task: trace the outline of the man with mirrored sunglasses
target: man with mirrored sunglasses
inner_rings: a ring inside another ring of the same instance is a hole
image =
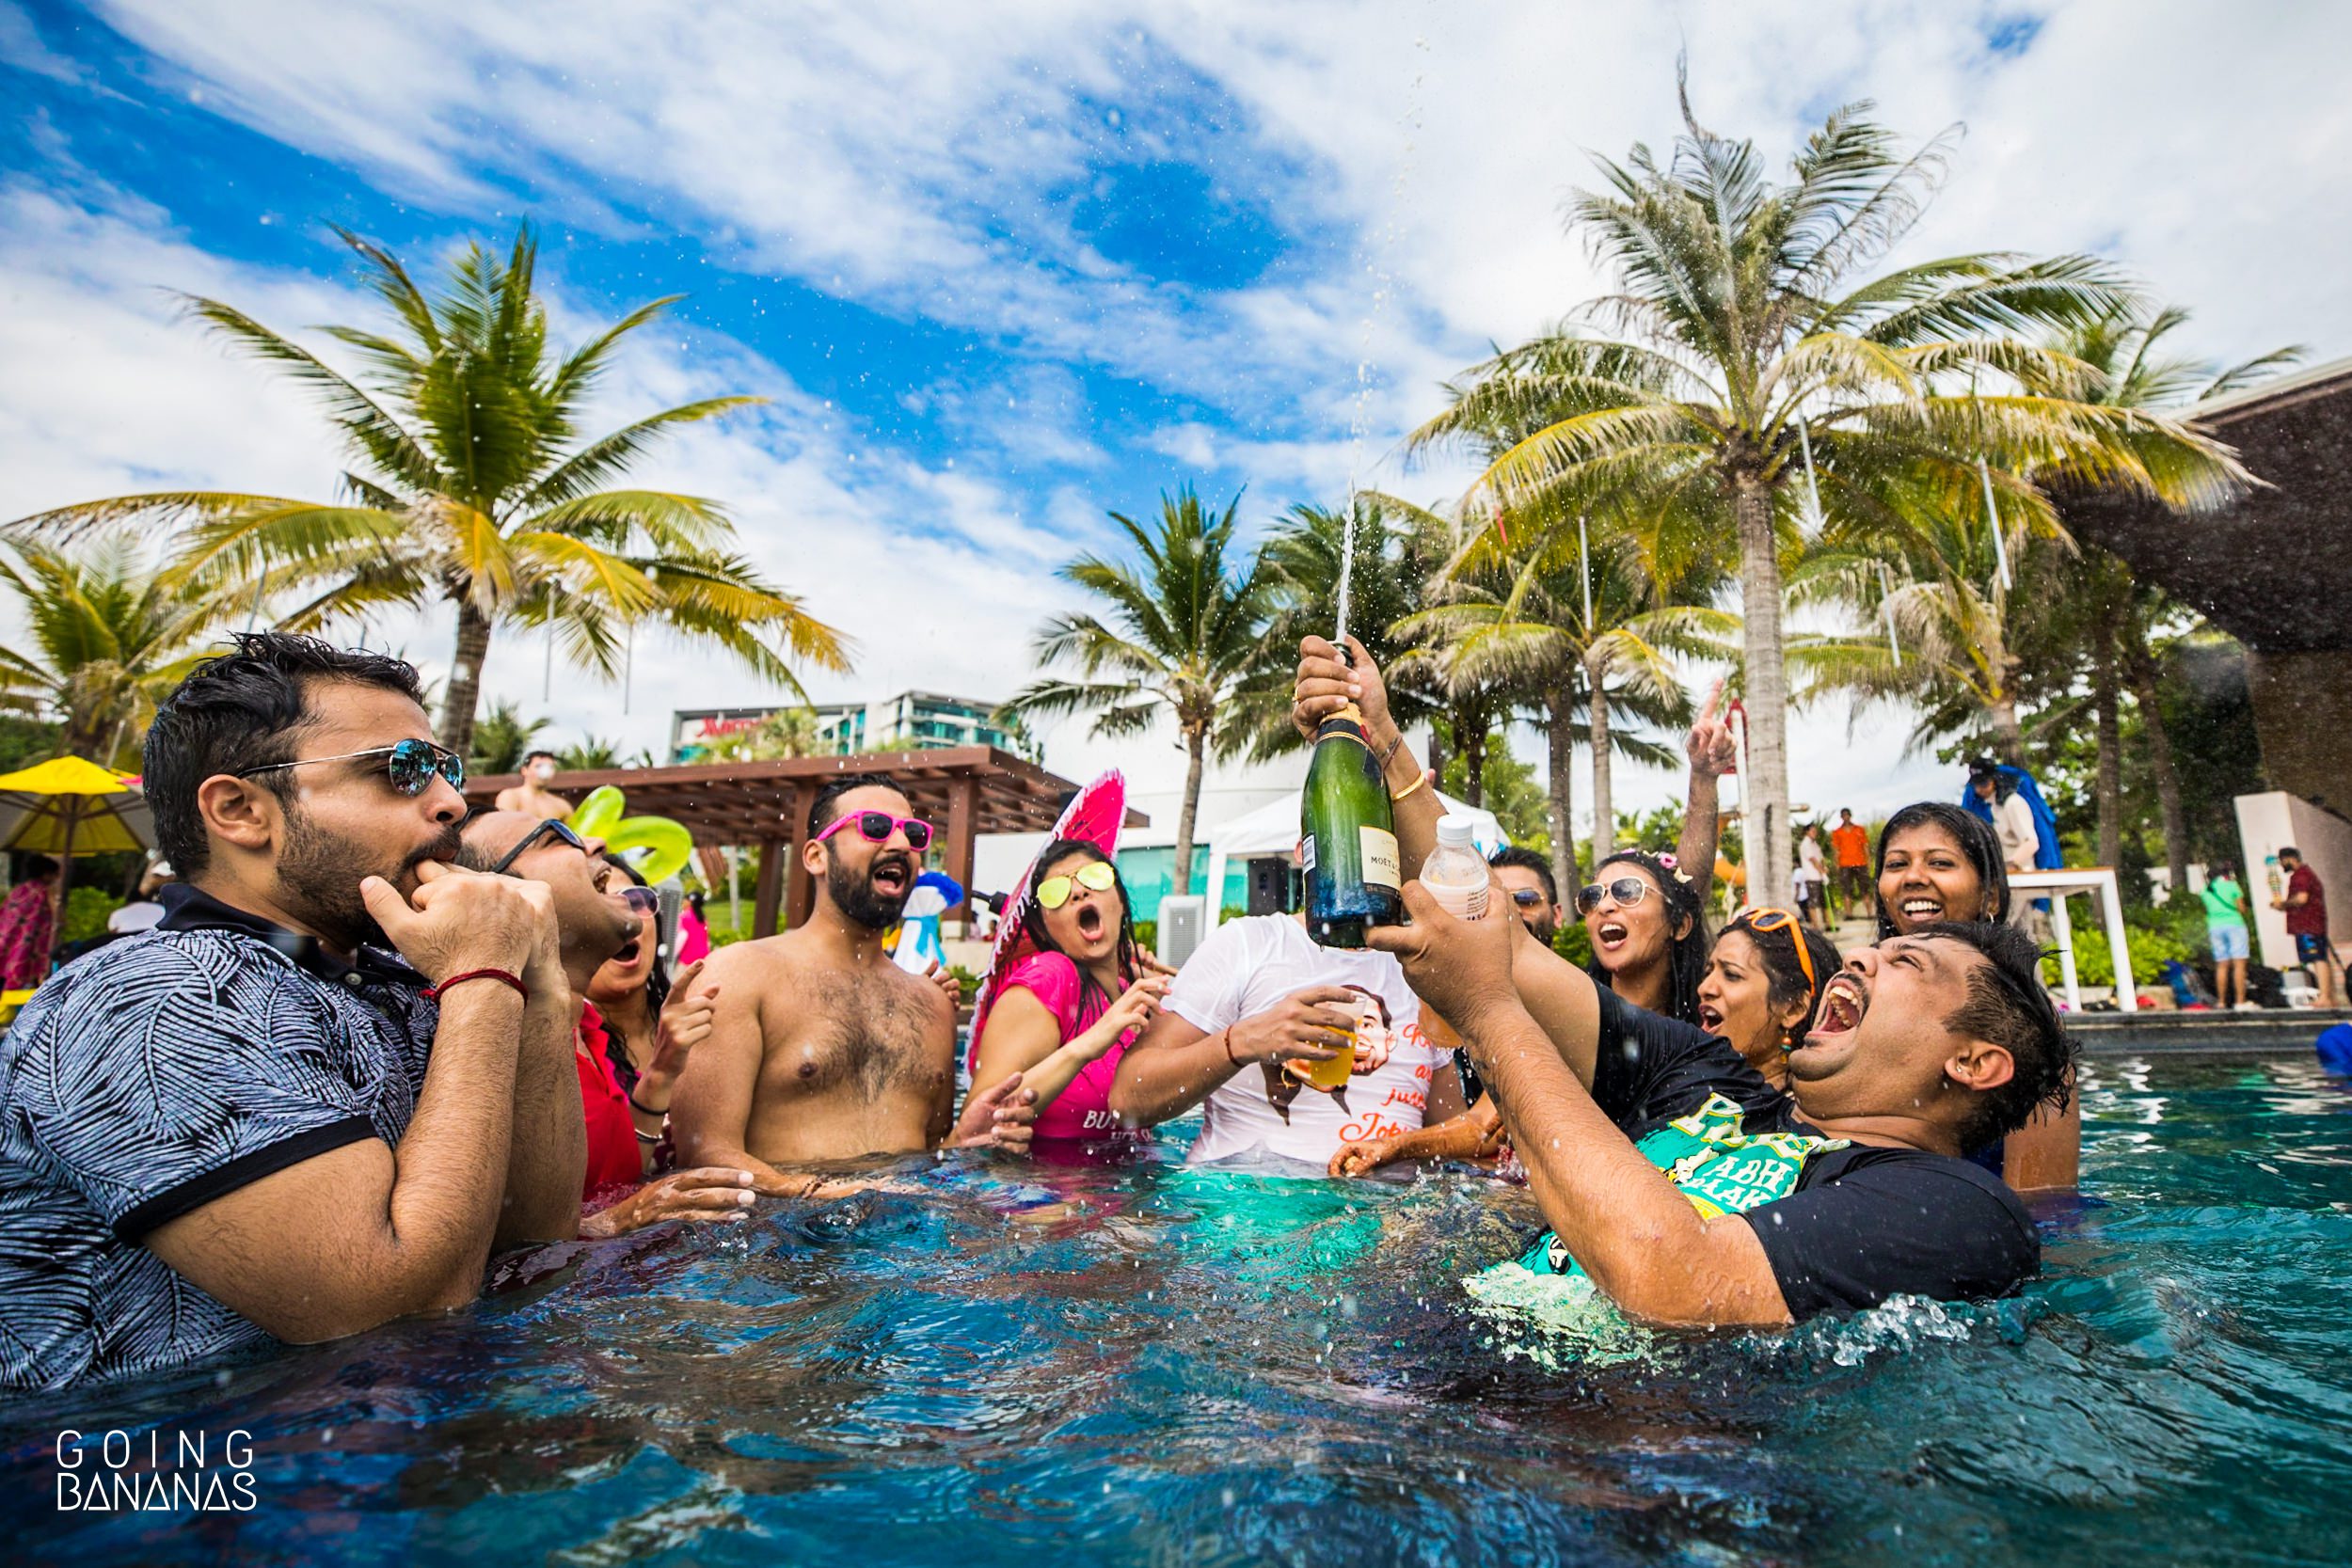
[[[705,974],[722,989],[710,1035],[689,1060],[672,1102],[672,1126],[681,1165],[733,1166],[753,1171],[763,1190],[795,1196],[830,1190],[808,1167],[875,1154],[900,1154],[949,1146],[1025,1149],[1036,1110],[1016,1075],[971,1095],[959,1119],[955,1104],[955,1006],[939,987],[898,967],[882,946],[915,884],[933,833],[896,785],[880,775],[849,775],[831,781],[813,804],[801,854],[817,885],[810,917],[779,935],[714,951]]]
[[[493,1247],[576,1233],[582,1149],[580,1104],[566,1053],[572,1006],[547,889],[454,870],[463,764],[433,742],[415,670],[400,660],[280,634],[245,634],[230,654],[201,663],[160,706],[145,743],[144,784],[160,846],[182,874],[154,929],[100,949],[45,983],[0,1043],[0,1297],[8,1303],[8,1332],[0,1335],[0,1387],[40,1387],[158,1370],[281,1340],[314,1342],[473,1298]]]

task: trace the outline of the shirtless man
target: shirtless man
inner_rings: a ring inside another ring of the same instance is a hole
[[[575,809],[572,801],[547,787],[559,771],[559,761],[553,752],[536,750],[526,755],[520,767],[520,783],[498,792],[493,802],[499,811],[518,813],[535,819],[568,819]]]
[[[721,990],[710,1035],[695,1051],[672,1098],[672,1126],[681,1165],[731,1166],[751,1171],[766,1192],[803,1196],[833,1190],[816,1178],[783,1176],[786,1167],[954,1146],[1025,1149],[1036,1108],[1018,1073],[970,1098],[961,1121],[955,1117],[954,1005],[936,984],[898,967],[882,945],[915,882],[931,832],[898,789],[879,776],[851,774],[830,783],[812,808],[802,856],[818,887],[808,921],[776,937],[734,944],[712,953],[705,974]]]

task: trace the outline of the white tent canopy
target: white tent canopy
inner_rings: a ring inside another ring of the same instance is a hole
[[[1292,795],[1211,828],[1205,836],[1209,856],[1207,887],[1210,891],[1206,923],[1213,927],[1221,918],[1222,894],[1231,860],[1290,855],[1301,833],[1300,798]],[[1472,836],[1482,852],[1490,853],[1509,842],[1494,814],[1482,808],[1470,806],[1440,792],[1438,798],[1448,814],[1468,817],[1472,824]]]

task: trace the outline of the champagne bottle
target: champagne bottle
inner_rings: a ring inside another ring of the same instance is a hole
[[[1391,800],[1381,768],[1365,738],[1360,711],[1351,705],[1321,722],[1315,737],[1303,799],[1308,933],[1319,945],[1362,949],[1368,927],[1402,923],[1400,860]]]

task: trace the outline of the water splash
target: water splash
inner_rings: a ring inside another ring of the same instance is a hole
[[[1396,288],[1388,260],[1401,230],[1403,209],[1414,169],[1422,118],[1422,92],[1426,67],[1417,58],[1399,119],[1405,135],[1402,151],[1391,182],[1385,212],[1365,260],[1364,271],[1373,287],[1359,327],[1355,392],[1350,420],[1350,441],[1335,642],[1344,650],[1348,628],[1363,450],[1368,436],[1374,378],[1374,330]],[[1416,56],[1425,56],[1430,51],[1425,34],[1414,39]]]

